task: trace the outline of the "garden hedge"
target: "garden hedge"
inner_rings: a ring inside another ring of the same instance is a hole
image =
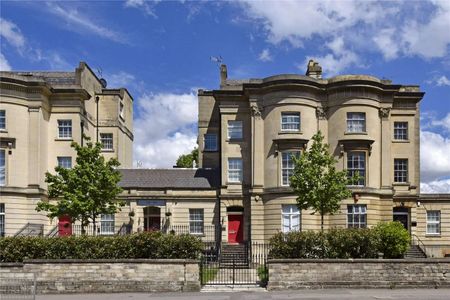
[[[291,232],[286,234],[280,233],[272,237],[270,241],[270,258],[339,258],[343,259],[354,258],[377,258],[380,252],[384,258],[401,258],[408,249],[410,244],[409,232],[398,222],[388,222],[379,224],[372,229],[333,229],[323,232],[312,231],[296,232]]]
[[[0,262],[21,262],[25,259],[135,259],[139,258],[160,259],[194,259],[198,258],[203,246],[202,242],[199,238],[189,235],[179,235],[163,234],[159,232],[147,232],[135,234],[119,236],[91,236],[45,237],[10,237],[0,238]]]

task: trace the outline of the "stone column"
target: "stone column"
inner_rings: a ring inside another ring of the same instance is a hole
[[[379,113],[381,121],[381,131],[380,135],[381,151],[380,155],[381,161],[380,167],[381,167],[380,173],[381,175],[380,181],[382,189],[391,189],[392,183],[392,177],[391,146],[392,135],[389,116],[390,116],[390,108],[380,108]]]

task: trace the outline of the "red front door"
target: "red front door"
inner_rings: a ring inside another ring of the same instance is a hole
[[[228,215],[228,242],[231,243],[239,243],[243,242],[243,215],[241,214],[230,214],[232,215]]]

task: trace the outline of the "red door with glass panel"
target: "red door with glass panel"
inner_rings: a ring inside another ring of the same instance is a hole
[[[239,243],[243,242],[243,215],[241,214],[229,214],[228,217],[228,242],[231,243]]]

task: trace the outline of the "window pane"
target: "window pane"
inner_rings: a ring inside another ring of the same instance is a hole
[[[284,151],[286,152],[282,152],[282,169],[281,167],[282,175],[281,173],[282,179],[282,185],[289,185],[289,179],[293,174],[295,166],[293,158],[294,157],[298,158],[300,156],[300,152],[298,151]]]
[[[5,205],[4,203],[0,203],[0,237],[3,237],[5,234]]]
[[[242,139],[243,134],[242,133],[242,121],[228,121],[228,138],[231,139]]]
[[[0,129],[5,129],[6,127],[6,117],[5,110],[0,110]]]
[[[394,139],[399,140],[407,140],[408,138],[408,122],[394,122]]]
[[[6,151],[4,150],[0,150],[0,186],[4,186],[6,183],[6,166],[5,155]]]
[[[347,220],[348,228],[366,228],[367,226],[367,215],[366,211],[367,209],[366,205],[348,205],[347,208]]]
[[[282,131],[299,131],[300,129],[300,114],[298,113],[282,113],[281,120],[281,127]]]
[[[363,152],[349,152],[347,156],[347,167],[348,177],[349,179],[358,174],[360,178],[356,182],[352,183],[352,185],[363,186],[365,185],[365,153]]]
[[[204,216],[204,210],[202,209],[189,209],[189,217],[190,233],[199,234],[203,234]]]
[[[71,138],[72,136],[72,121],[70,120],[58,120],[58,137],[61,138]]]
[[[111,133],[100,133],[100,140],[102,145],[102,149],[105,150],[113,150],[113,134]]]
[[[285,233],[292,231],[299,231],[300,229],[300,211],[299,211],[297,206],[295,205],[282,205],[282,231]]]
[[[217,149],[217,135],[215,134],[205,134],[204,137],[204,150],[212,151],[216,151]]]
[[[242,180],[242,159],[236,158],[230,158],[228,161],[228,181],[233,182],[241,182]]]
[[[365,115],[365,113],[353,112],[348,112],[347,115],[347,132],[365,132],[366,130]]]
[[[100,230],[101,234],[114,234],[115,232],[115,218],[114,214],[103,214],[102,216],[101,214],[101,219],[100,223],[101,225]]]
[[[408,180],[408,160],[406,159],[394,159],[394,182],[401,182],[406,183]]]
[[[72,168],[72,158],[70,157],[57,157],[58,162],[58,166],[67,169]]]

